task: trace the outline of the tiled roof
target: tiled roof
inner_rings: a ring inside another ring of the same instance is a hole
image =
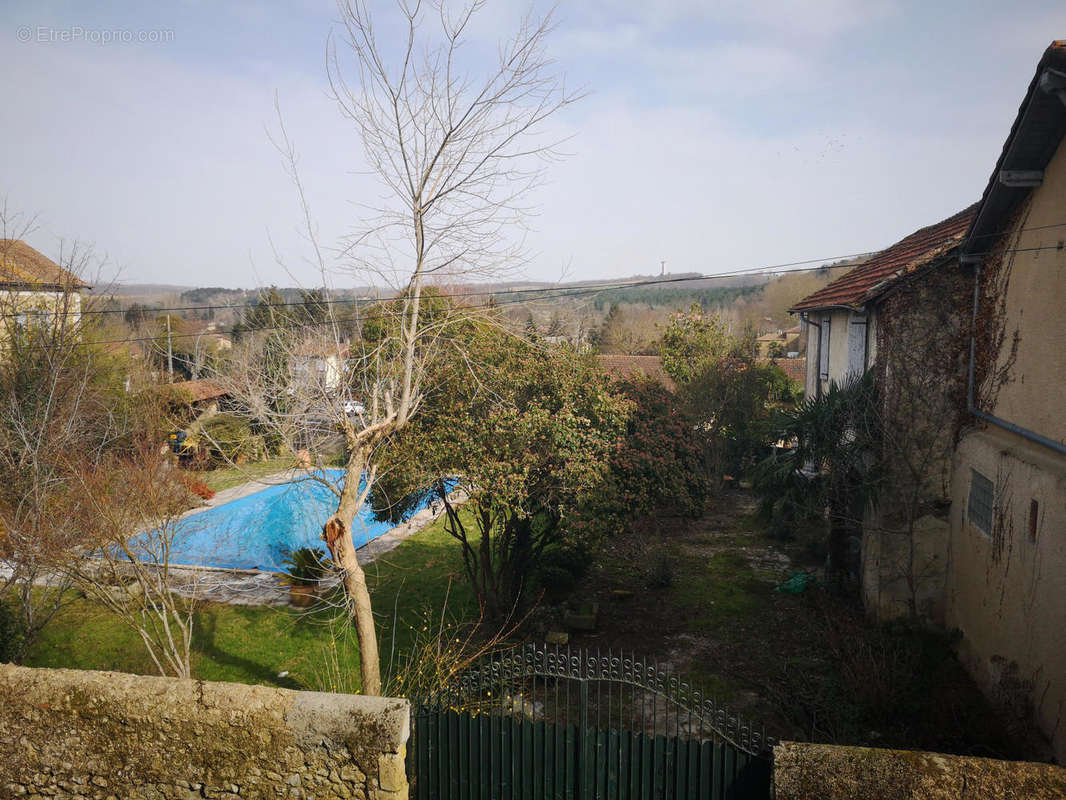
[[[885,289],[895,280],[924,266],[958,246],[965,235],[974,217],[978,204],[975,204],[941,222],[916,231],[890,247],[876,254],[867,261],[794,305],[790,311],[797,311],[835,307],[858,308]]]
[[[214,381],[204,379],[193,381],[180,381],[165,385],[166,389],[175,394],[177,399],[193,403],[225,396],[227,392]]]
[[[21,240],[11,239],[0,239],[0,286],[30,286],[58,290],[91,288],[87,284]]]
[[[786,331],[779,330],[779,331],[763,334],[757,337],[757,341],[762,342],[767,342],[782,341],[787,339]]]
[[[759,363],[774,363],[783,370],[789,379],[800,384],[804,384],[806,379],[806,358],[779,358],[775,359],[758,359]]]
[[[676,389],[676,384],[663,368],[661,360],[658,356],[620,355],[598,355],[597,360],[602,370],[607,373],[610,377],[621,380],[642,376],[658,380],[667,388],[671,390]]]

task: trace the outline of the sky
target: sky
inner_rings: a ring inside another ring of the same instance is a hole
[[[979,199],[1045,46],[1066,34],[1066,6],[1060,0],[896,2],[885,0],[562,0],[548,48],[556,71],[585,96],[552,120],[550,134],[566,136],[566,157],[549,165],[545,183],[530,198],[525,276],[548,281],[611,278],[668,271],[711,273],[874,251]],[[338,24],[338,9],[331,1],[134,3],[9,2],[0,9],[0,69],[8,98],[0,106],[0,199],[37,224],[26,240],[53,259],[74,240],[94,247],[105,280],[209,286],[319,285],[294,186],[270,137],[278,128],[275,99],[297,153],[300,177],[337,286],[353,284],[335,251],[363,222],[362,204],[380,199],[382,190],[367,173],[361,140],[329,94],[325,41]],[[472,68],[514,29],[527,4],[512,0],[489,0],[470,31]],[[387,34],[395,3],[367,0]]]

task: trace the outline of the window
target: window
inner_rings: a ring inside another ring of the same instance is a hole
[[[992,481],[976,470],[971,470],[971,483],[967,511],[967,515],[970,522],[987,535],[991,535],[993,518],[994,502],[994,489]]]
[[[45,310],[31,310],[33,309],[19,312],[14,316],[16,326],[23,328],[29,328],[31,325],[40,328],[45,328],[51,325],[53,315],[51,311]]]

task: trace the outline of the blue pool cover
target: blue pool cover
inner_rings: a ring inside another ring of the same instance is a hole
[[[325,545],[321,538],[322,526],[336,508],[337,498],[329,488],[316,480],[302,479],[295,482],[274,486],[185,518],[176,523],[170,554],[170,563],[247,569],[254,568],[283,573],[282,561],[284,552],[307,546],[326,553]],[[392,530],[396,523],[376,521],[370,507],[365,505],[353,522],[353,538],[357,548]],[[134,543],[152,550],[160,544],[158,531],[142,534]],[[321,474],[338,488],[343,482],[343,470],[328,470]],[[411,513],[425,507],[425,501],[419,507],[411,509]]]

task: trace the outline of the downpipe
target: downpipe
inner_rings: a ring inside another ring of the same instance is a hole
[[[1054,440],[1004,419],[978,409],[975,403],[975,372],[976,326],[979,304],[981,267],[978,263],[975,268],[968,374],[967,399],[967,411],[976,418],[1020,436],[1027,440],[1048,448],[1066,457],[1066,444]]]

